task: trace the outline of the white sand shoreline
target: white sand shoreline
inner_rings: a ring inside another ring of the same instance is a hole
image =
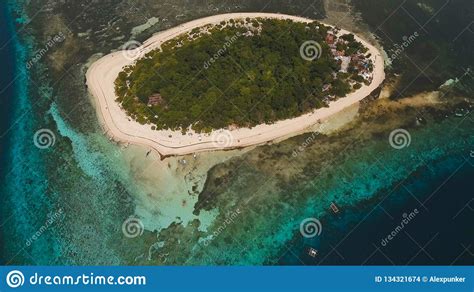
[[[365,98],[374,90],[378,88],[385,78],[383,58],[378,49],[354,34],[357,40],[369,49],[374,66],[373,73],[373,79],[370,85],[361,88],[345,97],[330,103],[329,107],[322,108],[295,118],[279,121],[272,124],[264,124],[249,128],[241,128],[233,130],[215,130],[210,135],[198,134],[191,131],[192,135],[187,134],[183,135],[180,131],[162,130],[152,130],[150,125],[142,125],[130,118],[115,100],[114,82],[123,67],[131,64],[148,52],[160,47],[162,43],[190,30],[209,24],[217,24],[224,20],[249,17],[253,18],[257,17],[281,19],[289,19],[299,22],[310,22],[314,20],[300,17],[280,14],[262,13],[231,13],[207,17],[191,21],[170,29],[157,33],[143,43],[134,59],[128,58],[120,51],[109,54],[99,59],[90,66],[86,74],[88,88],[96,103],[96,110],[102,125],[109,136],[118,141],[140,145],[154,149],[163,157],[175,155],[183,155],[205,151],[234,149],[263,144],[275,140],[282,140],[300,134],[313,125],[350,106]],[[341,29],[342,34],[350,32]],[[216,139],[222,142],[216,143]]]

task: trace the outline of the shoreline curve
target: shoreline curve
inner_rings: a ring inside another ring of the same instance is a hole
[[[157,33],[152,36],[134,51],[133,57],[128,56],[122,51],[117,51],[104,56],[92,64],[88,69],[86,75],[86,83],[89,91],[93,97],[98,118],[102,127],[110,138],[120,142],[145,146],[157,151],[162,159],[171,156],[184,155],[207,151],[228,150],[260,145],[279,139],[286,139],[303,133],[306,129],[360,101],[369,95],[380,86],[385,78],[384,63],[382,55],[378,49],[352,32],[340,28],[340,33],[352,33],[358,41],[368,48],[373,64],[373,78],[371,83],[334,101],[330,102],[329,107],[324,107],[291,119],[281,120],[271,124],[263,124],[250,128],[241,128],[230,130],[222,129],[214,130],[209,134],[200,134],[190,131],[183,135],[180,131],[164,130],[152,130],[150,124],[143,125],[130,118],[116,100],[114,81],[125,66],[132,64],[150,51],[159,48],[161,44],[179,35],[208,24],[217,24],[224,20],[244,18],[257,18],[288,19],[298,22],[311,22],[315,20],[302,17],[271,13],[228,13],[197,19]],[[321,22],[325,25],[332,26]]]

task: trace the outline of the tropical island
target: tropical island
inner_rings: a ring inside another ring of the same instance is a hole
[[[208,25],[196,28],[166,42],[123,70],[115,81],[117,100],[128,114],[141,124],[149,123],[157,130],[168,129],[186,132],[191,128],[198,132],[209,132],[215,129],[249,127],[296,117],[322,107],[328,106],[330,102],[360,88],[363,83],[370,84],[373,66],[368,49],[355,39],[353,34],[338,34],[338,29],[326,26],[316,21],[309,23],[296,22],[290,19],[247,18],[223,20],[218,25]],[[311,39],[307,49],[301,46]],[[304,56],[313,52],[314,56]]]
[[[233,13],[212,16],[192,21],[156,34],[139,46],[128,50],[114,52],[95,61],[89,68],[86,75],[87,84],[97,106],[96,110],[106,132],[111,138],[121,142],[144,145],[159,152],[161,156],[190,154],[202,151],[247,147],[297,135],[332,115],[360,101],[380,86],[385,77],[382,58],[379,50],[358,36],[347,31],[305,18],[287,15],[264,13]]]

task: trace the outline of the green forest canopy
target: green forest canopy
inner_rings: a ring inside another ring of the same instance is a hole
[[[338,72],[341,66],[334,58],[325,40],[327,32],[330,28],[317,22],[309,23],[299,23],[288,20],[260,19],[252,19],[231,20],[212,27],[199,28],[165,43],[162,48],[152,51],[134,65],[126,67],[119,75],[115,82],[117,99],[131,116],[142,124],[151,123],[154,129],[184,130],[191,127],[198,132],[230,126],[249,127],[297,116],[326,105],[328,95],[335,97],[342,97],[355,88],[360,88],[360,76],[356,74]],[[306,40],[314,40],[322,46],[321,56],[311,61],[303,59],[300,54],[300,47]],[[345,35],[348,41],[345,50],[356,51],[366,49],[350,35]],[[149,96],[159,96],[157,102],[149,104]],[[331,84],[330,91],[324,92],[322,87]]]

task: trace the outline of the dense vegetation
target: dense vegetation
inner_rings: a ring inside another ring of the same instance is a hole
[[[353,70],[346,73],[339,72],[341,63],[336,61],[325,39],[329,28],[317,22],[309,24],[297,23],[287,20],[247,19],[245,20],[230,20],[214,27],[209,26],[197,29],[165,43],[160,50],[155,50],[119,74],[116,84],[118,100],[129,114],[141,123],[151,123],[155,129],[186,129],[190,127],[198,131],[206,131],[231,125],[238,126],[251,126],[297,116],[313,109],[325,106],[330,99],[344,96],[354,88],[360,88],[361,77]],[[300,47],[306,40],[314,40],[322,46],[321,56],[311,61],[303,59],[300,54]],[[352,53],[366,49],[350,35],[345,35],[346,43],[337,45]],[[160,97],[153,103],[149,103],[152,95]],[[323,90],[324,85],[331,89]]]

